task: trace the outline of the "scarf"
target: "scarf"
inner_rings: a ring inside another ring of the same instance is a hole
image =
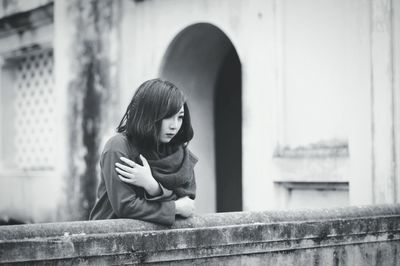
[[[174,192],[178,198],[187,196],[194,200],[196,193],[196,185],[194,173],[194,167],[198,160],[196,156],[184,145],[177,146],[173,146],[166,144],[162,144],[157,151],[143,152],[143,155],[147,160],[150,166],[153,177],[158,182],[164,187]],[[130,157],[135,159],[136,162],[143,165],[139,157],[139,152],[134,143],[128,141],[130,148]]]
[[[156,156],[151,156],[152,159],[147,159],[151,169],[153,177],[163,186],[168,189],[174,191],[178,198],[188,196],[192,199],[195,199],[196,186],[194,174],[194,167],[198,160],[196,157],[188,148],[180,145],[177,150],[164,157]]]

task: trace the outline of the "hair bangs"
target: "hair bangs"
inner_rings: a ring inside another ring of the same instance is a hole
[[[161,108],[163,109],[159,118],[159,121],[163,119],[171,117],[179,112],[179,111],[183,106],[185,102],[185,98],[182,93],[179,92],[181,91],[175,90],[173,92],[172,90],[166,102]]]

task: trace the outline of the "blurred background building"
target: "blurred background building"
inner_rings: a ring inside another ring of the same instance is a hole
[[[147,79],[161,77],[171,80],[187,94],[196,136],[189,146],[200,159],[196,169],[198,187],[197,212],[309,208],[400,202],[400,196],[400,4],[398,0],[148,0],[29,1],[1,0],[0,12],[0,219],[37,222],[86,219],[94,202],[99,174],[98,158],[104,143],[114,132],[136,88]]]

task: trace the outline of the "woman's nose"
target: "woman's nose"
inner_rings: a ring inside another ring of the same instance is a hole
[[[172,119],[170,123],[170,129],[176,129],[178,124],[178,121],[176,119]]]

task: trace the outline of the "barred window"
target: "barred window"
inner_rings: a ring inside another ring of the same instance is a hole
[[[15,130],[14,143],[16,164],[24,170],[50,170],[54,168],[55,142],[55,98],[53,82],[53,54],[51,50],[45,50],[26,55],[19,60],[15,70],[15,75],[16,79],[14,84],[15,94],[14,111],[15,117],[14,122]]]

